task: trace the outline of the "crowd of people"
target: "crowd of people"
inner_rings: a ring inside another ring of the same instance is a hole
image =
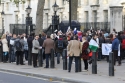
[[[50,35],[43,33],[38,35],[34,35],[34,33],[27,35],[24,33],[21,35],[12,34],[7,32],[5,35],[4,33],[0,39],[0,45],[1,61],[5,63],[8,62],[16,62],[16,65],[25,65],[24,62],[24,60],[28,60],[29,55],[30,53],[33,58],[33,67],[36,68],[38,67],[37,63],[38,59],[38,55],[41,49],[44,50],[42,56],[46,61],[46,66],[43,68],[49,68],[49,61],[51,57],[51,49],[55,50],[54,51],[54,53],[57,58],[57,64],[60,64],[60,57],[63,57],[63,50],[66,49],[67,49],[67,55],[69,58],[68,72],[71,72],[71,66],[73,61],[75,61],[75,72],[78,72],[78,60],[81,59],[83,60],[84,64],[84,71],[88,71],[88,64],[91,64],[92,62],[92,58],[91,60],[92,54],[92,52],[96,52],[98,61],[100,61],[105,58],[107,59],[107,63],[108,61],[108,56],[106,56],[102,55],[102,43],[107,43],[112,44],[112,51],[114,54],[114,65],[116,65],[116,61],[118,60],[118,66],[122,65],[121,64],[121,60],[125,58],[125,33],[123,32],[116,32],[116,30],[114,28],[112,33],[108,33],[99,29],[97,30],[96,31],[91,29],[86,32],[79,31],[75,29],[74,30],[68,29],[66,33],[62,33],[61,31],[54,30],[56,31],[54,33]],[[97,48],[94,47],[94,48],[90,45],[92,41],[97,44]],[[118,56],[119,44],[120,46],[120,56]],[[30,52],[29,49],[31,50],[31,53],[28,52]],[[76,60],[73,60],[74,59]]]

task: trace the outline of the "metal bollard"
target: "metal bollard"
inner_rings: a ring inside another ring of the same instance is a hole
[[[64,49],[63,52],[63,70],[67,70],[67,49]]]
[[[32,52],[31,54],[32,50],[31,52],[32,48],[28,48],[28,65],[32,65]]]
[[[39,54],[39,67],[43,67],[43,49],[40,49]]]
[[[79,57],[78,62],[78,72],[81,72],[82,71],[81,62],[81,57]]]
[[[110,52],[109,57],[109,76],[114,76],[114,57],[113,52]]]
[[[55,68],[55,59],[53,58],[55,58],[54,54],[54,50],[52,48],[51,51],[51,59],[50,64],[50,68]]]
[[[92,74],[97,74],[97,59],[96,52],[93,52],[92,59]]]

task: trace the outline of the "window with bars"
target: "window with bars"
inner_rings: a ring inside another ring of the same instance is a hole
[[[85,22],[89,22],[89,16],[88,11],[83,12],[85,13]]]

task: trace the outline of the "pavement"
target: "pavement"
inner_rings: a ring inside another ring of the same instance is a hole
[[[55,64],[55,68],[54,69],[48,68],[50,69],[45,69],[45,67],[44,69],[45,63],[43,67],[35,68],[31,67],[33,66],[28,66],[26,61],[25,64],[27,65],[16,65],[16,63],[0,63],[0,71],[9,72],[13,73],[20,74],[28,76],[32,76],[42,78],[54,80],[62,81],[70,83],[125,83],[125,60],[124,60],[121,66],[115,66],[115,76],[109,76],[109,69],[108,71],[109,67],[109,63],[108,63],[105,61],[98,61],[97,64],[97,74],[92,74],[92,67],[90,64],[89,69],[87,72],[83,72],[75,73],[75,64],[72,64],[72,69],[70,73],[68,73],[68,70],[63,70],[62,62],[62,60],[60,64]],[[82,61],[82,69],[84,69],[84,64]]]

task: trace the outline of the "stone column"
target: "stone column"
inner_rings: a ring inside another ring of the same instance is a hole
[[[115,30],[116,28],[117,33],[118,32],[123,30],[122,21],[123,18],[122,17],[123,13],[122,15],[123,11],[122,13],[123,7],[124,6],[110,6],[110,32],[112,32],[114,28]]]

